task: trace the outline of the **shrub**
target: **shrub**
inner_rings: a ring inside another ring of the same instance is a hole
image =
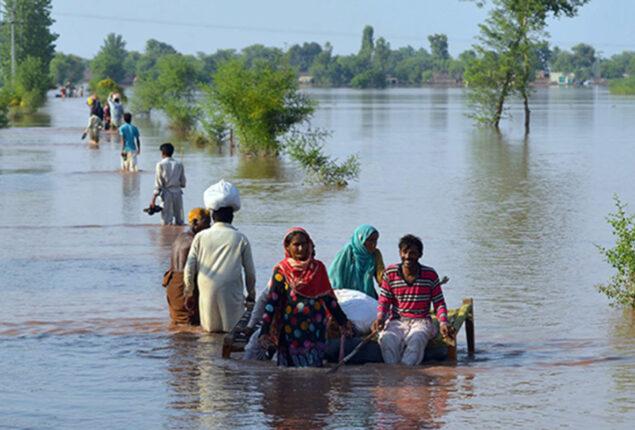
[[[626,210],[627,205],[622,203],[617,196],[614,196],[615,204],[617,209],[614,213],[610,213],[607,219],[613,230],[613,234],[616,239],[615,247],[607,249],[598,245],[597,247],[603,255],[606,261],[618,271],[610,280],[608,284],[604,284],[597,286],[598,290],[608,296],[612,301],[612,305],[616,304],[628,306],[635,308],[635,230],[634,215],[627,215]]]
[[[611,80],[609,82],[609,90],[611,94],[620,95],[635,95],[635,75],[628,78]]]
[[[102,103],[107,102],[108,96],[112,93],[119,93],[121,96],[121,101],[125,102],[127,99],[124,92],[123,87],[113,80],[109,78],[96,82],[91,89],[97,96]]]
[[[311,129],[305,132],[295,129],[287,136],[284,147],[286,152],[291,158],[302,166],[307,173],[309,181],[320,183],[327,186],[345,187],[349,181],[358,178],[360,169],[359,158],[357,155],[350,155],[344,162],[340,163],[324,154],[323,142],[331,133],[318,129]]]
[[[281,138],[295,125],[307,120],[314,111],[314,103],[309,97],[299,91],[295,71],[286,65],[278,66],[259,60],[249,67],[244,60],[230,60],[221,65],[214,76],[213,84],[206,90],[204,104],[217,106],[224,118],[228,119],[235,126],[240,144],[240,150],[245,153],[255,153],[275,155],[281,150]]]

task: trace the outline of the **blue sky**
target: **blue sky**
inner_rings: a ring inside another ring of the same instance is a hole
[[[297,0],[229,0],[225,1],[203,0],[107,0],[53,0],[54,31],[60,35],[57,43],[59,51],[90,57],[97,52],[107,34],[113,32],[124,35],[128,49],[142,51],[146,40],[153,38],[170,44],[183,53],[213,52],[220,48],[240,49],[255,43],[284,48],[303,41],[331,42],[336,53],[346,54],[358,51],[363,27],[368,24],[375,28],[375,37],[384,36],[394,48],[407,45],[428,47],[427,36],[434,33],[448,34],[451,55],[455,56],[472,45],[478,32],[478,25],[486,15],[486,11],[465,0]],[[591,0],[576,18],[564,18],[551,22],[548,28],[551,43],[567,49],[579,42],[591,43],[604,57],[626,50],[635,50],[635,0]]]

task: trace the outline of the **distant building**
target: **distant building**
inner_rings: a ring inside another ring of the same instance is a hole
[[[312,75],[300,75],[298,78],[298,83],[301,85],[312,85],[314,80]]]
[[[570,85],[574,85],[575,79],[575,74],[573,73],[551,72],[549,76],[551,85],[552,84],[566,86]]]
[[[399,80],[396,77],[392,76],[387,76],[386,78],[386,82],[387,84],[392,86],[397,85],[399,84]]]

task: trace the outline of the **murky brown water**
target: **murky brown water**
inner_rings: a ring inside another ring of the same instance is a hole
[[[519,114],[501,137],[476,129],[465,116],[464,93],[459,88],[377,91],[326,90],[312,92],[321,104],[313,124],[335,131],[327,149],[339,157],[358,151],[362,162],[361,180],[339,193],[301,185],[301,174],[289,162],[239,158],[213,148],[192,148],[179,141],[178,156],[184,160],[188,181],[184,206],[202,205],[202,190],[222,177],[238,184],[244,201],[235,223],[252,241],[261,288],[281,254],[280,239],[289,225],[303,225],[314,235],[318,256],[328,264],[359,222],[372,223],[381,230],[380,246],[388,263],[397,261],[397,238],[410,231],[423,237],[426,249],[424,260],[452,279],[444,291],[449,305],[458,305],[463,297],[475,298],[477,359],[467,360],[462,332],[457,367],[435,365],[412,369],[374,365],[346,367],[333,376],[318,370],[277,369],[273,365],[221,360],[219,336],[170,330],[161,279],[177,229],[158,227],[158,219],[140,211],[150,201],[158,144],[172,138],[159,122],[138,119],[142,134],[141,174],[119,174],[117,145],[104,140],[97,150],[79,140],[86,117],[83,101],[51,99],[42,114],[25,120],[23,127],[0,131],[0,428],[326,428],[631,428],[635,413],[635,315],[612,309],[594,287],[612,274],[593,244],[611,245],[610,229],[604,221],[616,192],[635,209],[634,167],[635,163],[635,99],[612,97],[603,89],[548,89],[536,94],[531,138],[523,140]]]

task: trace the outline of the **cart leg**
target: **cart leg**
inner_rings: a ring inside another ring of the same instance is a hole
[[[475,345],[474,322],[474,318],[473,299],[464,299],[462,303],[470,305],[470,311],[469,315],[465,321],[465,327],[467,344],[468,354],[471,358],[475,353]]]
[[[230,358],[232,350],[232,339],[231,334],[228,334],[224,336],[223,340],[222,353],[222,357],[225,358]]]

